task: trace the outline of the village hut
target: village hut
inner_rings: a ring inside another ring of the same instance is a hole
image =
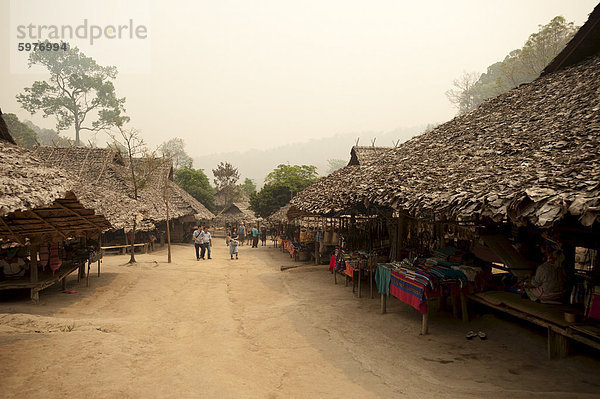
[[[252,210],[250,210],[250,204],[246,202],[235,202],[226,207],[213,219],[213,223],[222,225],[226,227],[235,227],[242,223],[250,224],[256,222],[257,218]]]
[[[337,217],[345,214],[349,215],[354,213],[369,214],[373,209],[369,209],[372,185],[372,176],[377,174],[378,168],[382,166],[381,161],[385,155],[393,151],[393,147],[355,146],[351,150],[351,157],[348,165],[333,172],[329,175],[322,178],[295,196],[290,202],[287,214],[289,218],[295,218],[305,216]]]
[[[86,239],[98,239],[101,233],[111,227],[109,221],[102,215],[95,212],[97,203],[89,196],[85,195],[80,197],[75,194],[80,189],[91,190],[91,188],[68,172],[60,168],[46,166],[28,150],[15,145],[0,113],[0,193],[0,252],[3,268],[3,277],[7,275],[5,268],[17,261],[29,274],[28,278],[21,272],[14,273],[14,278],[0,280],[0,289],[30,289],[32,299],[38,301],[39,291],[61,280],[76,269],[83,271],[84,264],[89,261]],[[53,273],[39,271],[37,257],[41,246],[46,247],[50,244],[70,241],[71,248],[79,248],[77,254],[66,261],[55,264],[49,263]],[[74,242],[73,239],[82,239],[84,242]]]
[[[107,242],[128,244],[126,234],[133,229],[133,220],[136,219],[136,231],[143,232],[136,240],[149,241],[152,233],[158,230],[166,233],[167,203],[169,207],[169,216],[173,222],[171,226],[172,241],[183,241],[186,233],[196,221],[196,217],[207,219],[213,217],[212,213],[172,181],[173,175],[172,164],[169,159],[155,158],[134,159],[134,165],[138,187],[138,200],[134,200],[134,187],[128,160],[122,156],[118,150],[106,148],[64,147],[49,147],[39,146],[34,152],[40,159],[44,159],[47,164],[68,169],[85,181],[93,183],[100,193],[107,191],[117,192],[122,200],[117,201],[100,195],[99,206],[113,225],[113,229],[106,237]],[[164,238],[162,233],[158,239]]]
[[[600,4],[575,37],[537,79],[487,101],[472,112],[462,115],[369,160],[359,160],[319,181],[293,198],[288,216],[307,214],[328,215],[352,212],[377,213],[396,223],[391,242],[426,247],[429,256],[436,251],[432,262],[450,262],[454,250],[444,254],[443,242],[451,241],[498,268],[505,267],[517,276],[531,273],[531,259],[541,258],[540,250],[549,245],[561,253],[570,279],[570,304],[538,304],[513,293],[485,290],[472,295],[472,300],[548,329],[548,357],[567,355],[569,338],[600,349],[598,329],[582,327],[566,316],[578,312],[591,318],[600,316],[600,296],[587,291],[586,298],[596,298],[577,307],[577,279],[585,279],[593,285],[600,286],[591,273],[599,268],[597,252],[600,247],[600,64]],[[401,286],[408,275],[399,268],[385,268],[391,272],[396,285]],[[422,295],[414,305],[423,313],[423,333],[427,332],[427,307]],[[585,268],[575,269],[579,250],[592,256]],[[398,248],[388,257],[398,261],[407,255]],[[462,300],[463,319],[468,319],[466,301]],[[394,296],[410,302],[414,297],[407,298],[400,292]],[[386,310],[382,293],[382,311]],[[479,244],[482,256],[476,255]],[[533,257],[524,258],[525,251]]]

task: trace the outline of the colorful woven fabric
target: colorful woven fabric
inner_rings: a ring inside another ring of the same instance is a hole
[[[424,315],[427,311],[427,304],[425,294],[425,285],[420,282],[406,276],[404,273],[393,270],[392,269],[391,274],[389,289],[390,294],[403,302],[408,304],[418,310]]]

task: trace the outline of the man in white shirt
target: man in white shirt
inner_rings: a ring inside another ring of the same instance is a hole
[[[195,226],[195,229],[193,233],[193,237],[196,255],[197,261],[200,260],[200,255],[199,250],[201,247],[201,237],[203,233],[202,226]]]
[[[201,251],[200,258],[204,260],[205,252],[208,251],[208,259],[212,259],[211,256],[212,237],[209,231],[209,227],[205,226],[203,231],[201,235]]]

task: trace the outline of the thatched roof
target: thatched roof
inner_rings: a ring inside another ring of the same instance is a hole
[[[72,237],[96,234],[111,227],[110,223],[101,215],[95,214],[95,201],[87,196],[77,197],[72,193],[78,189],[90,189],[90,187],[62,169],[47,166],[33,156],[30,151],[0,139],[0,239],[13,240],[23,243],[27,237],[33,241],[50,241]],[[0,116],[0,131],[3,120]]]
[[[288,203],[272,214],[268,217],[267,218],[267,222],[276,224],[281,223],[287,223],[288,221],[288,212],[291,206],[289,203]]]
[[[557,71],[568,66],[574,65],[582,61],[586,58],[600,53],[600,4],[598,4],[589,16],[587,21],[579,30],[572,39],[565,47],[562,52],[557,55],[546,67],[542,72],[541,76]]]
[[[529,223],[541,227],[548,227],[570,214],[578,217],[582,225],[589,226],[597,220],[600,213],[600,77],[600,57],[596,56],[576,65],[546,75],[486,102],[470,113],[460,116],[385,153],[377,160],[340,169],[302,192],[290,202],[293,206],[289,213],[302,212],[321,214],[350,209],[362,204],[394,209],[422,218],[444,218],[455,219],[480,215],[499,220],[509,217],[517,224]]]
[[[359,165],[375,161],[384,153],[391,149],[393,147],[369,146],[353,146],[351,150],[351,158],[348,165]]]
[[[168,182],[169,186],[169,191],[172,203],[174,203],[177,209],[186,210],[186,214],[193,214],[197,220],[208,220],[212,219],[216,216],[211,212],[202,204],[193,197],[174,182],[169,180]]]
[[[216,223],[232,223],[249,222],[253,222],[257,220],[257,218],[254,214],[254,212],[249,209],[250,204],[246,202],[241,202],[237,203],[233,203],[228,206],[219,213],[213,220]]]
[[[183,216],[201,214],[209,217],[213,216],[205,207],[186,193],[172,182],[172,162],[167,159],[138,159],[134,160],[138,175],[143,182],[138,189],[138,200],[134,200],[134,189],[128,162],[115,149],[75,147],[38,147],[35,151],[36,155],[45,160],[46,164],[59,166],[68,169],[84,180],[94,185],[98,210],[108,218],[116,229],[124,228],[130,230],[133,218],[136,214],[138,222],[136,229],[143,231],[153,230],[156,223],[166,220],[166,206],[164,201],[165,183],[168,187],[170,218],[176,219]],[[78,196],[86,194],[81,192],[75,192]]]
[[[351,151],[351,159],[348,166],[339,169],[327,176],[321,178],[315,183],[294,197],[290,202],[290,208],[288,212],[288,218],[310,215],[337,216],[343,213],[348,213],[355,210],[366,211],[366,201],[371,195],[370,191],[373,187],[370,174],[379,167],[381,158],[393,151],[393,147],[360,147],[354,146]]]

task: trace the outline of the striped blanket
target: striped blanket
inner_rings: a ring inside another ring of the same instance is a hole
[[[397,298],[403,302],[408,304],[420,311],[421,314],[425,314],[427,310],[426,293],[424,284],[396,271],[392,270],[391,272],[390,287],[390,294]]]

